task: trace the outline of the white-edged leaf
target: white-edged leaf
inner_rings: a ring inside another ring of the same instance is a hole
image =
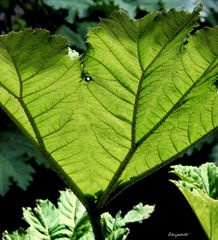
[[[127,223],[137,222],[141,222],[146,219],[150,217],[151,214],[154,210],[154,206],[146,205],[144,207],[142,203],[139,203],[139,204],[133,207],[133,209],[128,212],[124,217],[124,221],[127,225]]]
[[[27,208],[23,208],[23,215],[24,219],[30,226],[25,230],[16,231],[9,234],[6,230],[3,234],[4,240],[76,240],[94,240],[94,237],[90,221],[87,214],[84,210],[84,207],[70,190],[66,189],[65,191],[60,191],[60,196],[58,202],[58,208],[48,200],[37,200],[35,209]],[[103,213],[101,216],[102,227],[106,240],[125,240],[130,231],[126,226],[127,223],[132,222],[137,222],[146,219],[151,213],[155,209],[151,206],[139,204],[131,210],[123,219],[121,216],[121,212],[118,212],[114,219],[109,213]]]
[[[185,197],[198,218],[205,232],[210,240],[217,240],[218,232],[218,168],[215,164],[211,163],[207,163],[202,165],[198,168],[199,167],[185,166],[179,165],[173,166],[173,173],[180,177],[181,180],[176,181],[172,181],[181,191]]]

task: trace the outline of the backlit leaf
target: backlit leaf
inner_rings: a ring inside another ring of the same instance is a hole
[[[91,46],[85,56],[73,56],[69,52],[66,40],[58,36],[50,36],[47,31],[27,29],[19,33],[13,33],[0,37],[0,73],[0,105],[5,111],[41,150],[62,177],[66,180],[82,202],[86,202],[86,195],[99,197],[99,208],[103,207],[109,196],[119,183],[125,185],[130,184],[147,175],[171,161],[198,141],[218,127],[218,98],[217,89],[214,83],[218,74],[218,28],[207,28],[200,30],[193,34],[193,28],[198,26],[197,19],[201,8],[199,5],[192,14],[171,10],[167,12],[153,12],[139,20],[130,19],[124,12],[117,12],[110,19],[102,20],[98,27],[89,31],[87,41]]]

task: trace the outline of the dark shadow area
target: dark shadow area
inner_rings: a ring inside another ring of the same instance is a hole
[[[149,219],[143,221],[143,223],[135,223],[129,225],[131,232],[128,239],[130,240],[159,239],[175,239],[174,234],[178,234],[185,235],[182,237],[177,237],[176,239],[205,240],[208,240],[197,218],[186,200],[178,189],[168,179],[177,179],[177,177],[169,173],[170,169],[170,166],[166,166],[132,186],[115,199],[113,203],[112,201],[107,208],[107,211],[114,215],[120,210],[122,210],[122,216],[135,205],[141,202],[144,204],[155,205],[155,210]],[[205,145],[200,152],[195,151],[191,156],[185,156],[182,158],[175,160],[171,165],[179,164],[188,165],[200,165],[204,163],[211,148],[209,145]]]
[[[140,202],[151,205],[155,204],[155,210],[149,219],[143,221],[143,223],[130,224],[129,227],[131,231],[130,235],[128,237],[129,240],[160,239],[175,239],[172,234],[186,234],[187,236],[178,239],[203,240],[207,240],[207,239],[197,219],[192,210],[183,196],[180,192],[168,179],[177,179],[174,175],[168,173],[171,167],[169,165],[140,181],[125,191],[109,204],[105,210],[110,212],[114,216],[120,209],[122,212],[122,216],[134,206]],[[36,199],[48,199],[56,204],[59,196],[59,190],[63,190],[66,186],[56,173],[51,170],[48,170],[35,164],[33,167],[37,171],[34,175],[34,180],[30,185],[26,191],[20,190],[17,186],[12,186],[10,190],[5,197],[0,197],[0,232],[5,230],[12,231],[17,229],[20,227],[27,227],[27,226],[22,219],[22,207],[35,207],[35,203]],[[195,151],[190,158],[190,156],[186,156],[173,162],[173,164],[195,165],[199,165],[205,162],[212,146],[210,145],[204,145],[201,151]]]
[[[56,173],[51,170],[48,170],[35,164],[34,165],[34,169],[36,170],[36,174],[33,175],[34,179],[28,188],[27,191],[23,191],[23,190],[14,185],[10,189],[8,193],[7,193],[5,197],[0,196],[0,235],[5,230],[12,231],[16,230],[21,227],[26,228],[27,224],[22,220],[22,207],[29,207],[33,208],[36,206],[34,202],[38,199],[48,199],[56,205],[59,194],[59,190],[63,190],[66,187],[63,181],[58,177]]]

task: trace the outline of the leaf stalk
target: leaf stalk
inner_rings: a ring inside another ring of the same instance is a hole
[[[94,207],[89,207],[91,208],[87,209],[88,215],[92,226],[94,237],[95,235],[95,240],[105,240],[105,239],[102,227],[101,220],[101,215],[100,211],[99,211]]]

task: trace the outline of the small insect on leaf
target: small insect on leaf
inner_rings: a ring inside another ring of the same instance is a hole
[[[93,79],[89,76],[85,76],[84,79],[86,82],[89,82]]]

